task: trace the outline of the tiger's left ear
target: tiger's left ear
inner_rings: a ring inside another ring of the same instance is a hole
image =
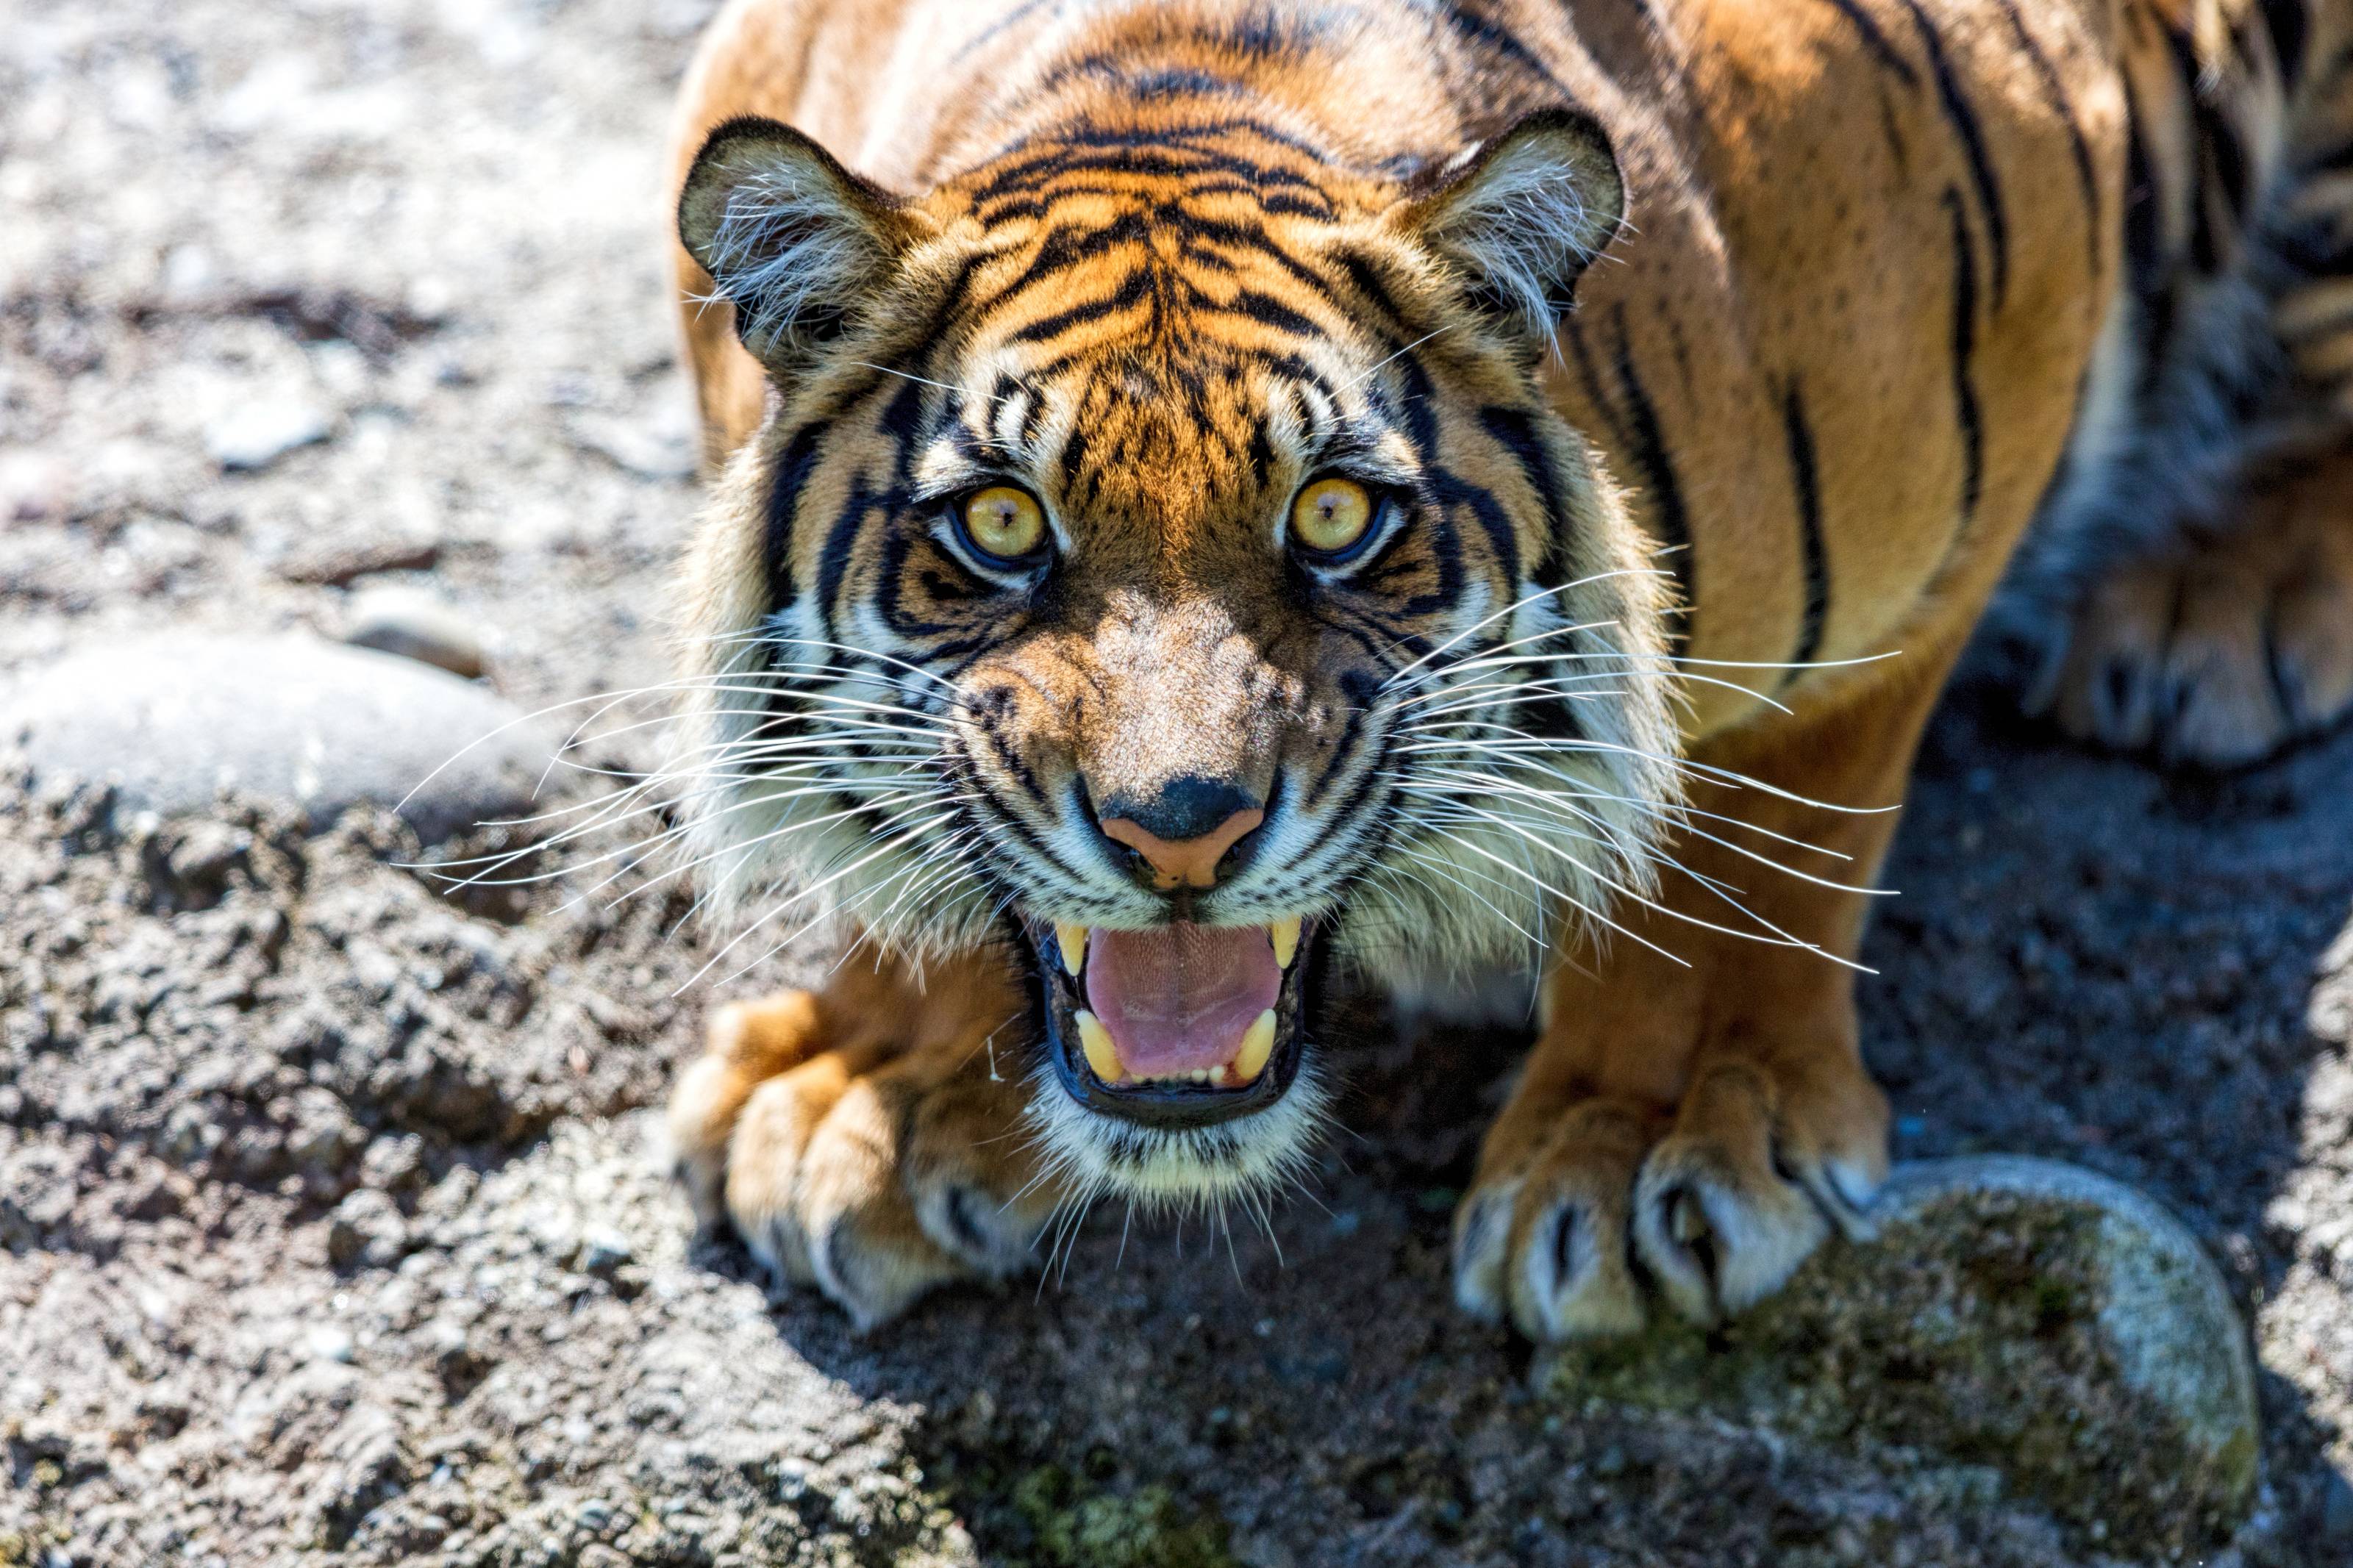
[[[1437,171],[1434,188],[1410,200],[1402,216],[1426,245],[1463,274],[1482,305],[1546,343],[1559,318],[1569,308],[1576,281],[1617,234],[1625,210],[1625,185],[1618,161],[1603,127],[1588,115],[1564,108],[1531,112],[1504,132],[1454,158]]]

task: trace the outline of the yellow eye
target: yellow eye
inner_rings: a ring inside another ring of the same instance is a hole
[[[1007,560],[1019,559],[1035,552],[1045,538],[1045,518],[1039,503],[1026,491],[1008,486],[993,486],[976,492],[964,504],[963,525],[970,542],[985,554]]]
[[[1374,500],[1363,486],[1346,479],[1324,478],[1309,484],[1300,493],[1293,507],[1292,530],[1294,539],[1311,550],[1326,554],[1343,552],[1363,539],[1374,518]]]

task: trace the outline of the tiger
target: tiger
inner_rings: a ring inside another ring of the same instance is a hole
[[[1034,1268],[1045,1227],[1105,1195],[1177,1214],[1260,1204],[1307,1176],[1343,1088],[1331,1000],[1344,985],[1388,994],[1398,1016],[1534,1033],[1454,1209],[1449,1262],[1455,1305],[1541,1342],[1630,1334],[1672,1316],[1711,1324],[1769,1297],[1830,1237],[1868,1238],[1888,1164],[1889,1103],[1862,1060],[1855,963],[1916,747],[1940,688],[1978,631],[2010,652],[2022,705],[2078,739],[2194,768],[2245,763],[2334,723],[2353,699],[2353,0],[732,0],[710,25],[683,84],[673,145],[674,279],[710,479],[681,579],[683,831],[732,953],[831,951],[807,987],[725,1003],[674,1087],[667,1127],[698,1215],[871,1328],[936,1289]]]

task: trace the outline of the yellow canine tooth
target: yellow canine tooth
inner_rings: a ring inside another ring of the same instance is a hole
[[[1287,972],[1295,957],[1302,931],[1302,920],[1298,917],[1292,917],[1274,923],[1269,929],[1273,952],[1280,969]]]
[[[1261,1013],[1246,1032],[1239,1052],[1232,1063],[1234,1074],[1239,1082],[1245,1085],[1254,1081],[1263,1070],[1271,1058],[1277,1029],[1277,1016],[1271,1008]]]
[[[1087,943],[1087,927],[1057,921],[1054,927],[1059,950],[1066,973],[1074,977],[1081,975],[1084,965]]]
[[[1075,1017],[1084,1055],[1093,1074],[1105,1084],[1116,1084],[1122,1077],[1122,1065],[1108,1030],[1092,1011],[1077,1010]]]

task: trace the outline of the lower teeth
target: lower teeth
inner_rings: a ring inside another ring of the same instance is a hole
[[[1226,1077],[1227,1068],[1222,1067],[1151,1075],[1128,1074],[1125,1081],[1136,1084],[1179,1083],[1186,1082],[1210,1084],[1220,1081]]]

